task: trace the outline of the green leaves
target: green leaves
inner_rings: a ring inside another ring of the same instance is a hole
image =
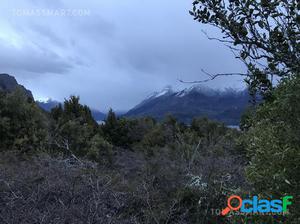
[[[30,153],[45,149],[47,145],[48,135],[48,125],[47,118],[34,102],[28,100],[28,98],[23,91],[18,89],[12,93],[0,94],[0,150],[18,150],[24,152],[30,152]]]
[[[248,155],[251,160],[247,168],[248,177],[252,182],[258,192],[267,195],[281,195],[285,194],[294,195],[299,195],[300,177],[300,88],[300,80],[299,76],[295,76],[295,78],[283,81],[274,92],[272,100],[267,101],[258,107],[256,111],[249,116],[246,121],[249,125],[248,129],[244,134],[243,140],[246,146]],[[299,215],[299,205],[295,205],[290,217],[292,220]]]
[[[65,100],[63,108],[61,105],[59,105],[51,111],[51,115],[54,121],[52,133],[52,141],[54,142],[53,147],[56,145],[59,151],[62,151],[68,153],[63,147],[68,147],[68,150],[70,150],[75,154],[81,156],[86,156],[90,142],[93,136],[97,134],[98,130],[97,124],[94,120],[91,113],[90,109],[86,106],[79,103],[79,97],[71,96],[69,100]]]
[[[276,0],[271,1],[267,0],[256,1],[252,0],[232,0],[228,1],[212,0],[200,0],[193,2],[192,15],[194,19],[202,23],[211,25],[220,29],[224,36],[218,40],[221,42],[227,41],[236,47],[229,46],[231,50],[235,50],[246,65],[249,71],[249,87],[256,91],[260,91],[264,96],[268,96],[273,87],[271,83],[270,77],[276,76],[280,78],[290,77],[300,71],[300,54],[300,47],[299,43],[300,39],[300,32],[299,28],[300,20],[300,16],[296,9],[300,7],[299,1],[295,0],[282,1]],[[257,77],[260,72],[266,74],[268,80]],[[274,59],[273,63],[266,64],[265,59],[269,57]]]

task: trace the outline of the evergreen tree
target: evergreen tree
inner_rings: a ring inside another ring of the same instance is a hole
[[[85,156],[89,150],[90,141],[98,132],[98,126],[93,118],[90,110],[88,106],[84,106],[80,104],[80,98],[75,96],[71,96],[69,100],[65,100],[63,108],[61,105],[59,105],[51,111],[51,117],[55,120],[53,129],[52,134],[53,132],[52,140],[54,145],[58,146],[59,149],[67,153],[75,153],[76,155]]]
[[[196,21],[216,27],[222,32],[224,38],[210,38],[216,39],[229,46],[231,50],[235,52],[236,57],[240,59],[248,68],[248,72],[244,75],[247,83],[252,91],[259,90],[266,96],[273,93],[271,91],[276,83],[272,81],[275,77],[288,78],[299,74],[300,68],[300,47],[299,43],[300,35],[300,4],[299,0],[263,0],[259,1],[255,0],[231,0],[227,1],[219,0],[195,0],[193,3],[193,8],[190,12]]]
[[[47,147],[48,131],[48,121],[47,117],[31,98],[26,95],[23,90],[18,88],[14,92],[10,93],[6,93],[0,92],[0,149],[5,150],[17,150],[23,152],[43,150]]]

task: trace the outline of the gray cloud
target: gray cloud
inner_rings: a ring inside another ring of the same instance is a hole
[[[53,9],[60,7],[60,8],[64,6],[63,2],[61,1],[63,0],[42,0],[44,1],[38,0],[28,0],[28,2],[36,6],[42,7],[55,8]]]
[[[20,48],[10,45],[4,45],[0,38],[1,43],[0,44],[0,65],[1,69],[10,71],[14,70],[20,73],[25,72],[29,72],[37,74],[52,73],[59,73],[61,74],[65,73],[72,68],[72,64],[62,58],[54,52],[46,48],[42,48],[37,46],[23,46]]]
[[[104,19],[99,15],[96,15],[88,17],[81,19],[77,18],[76,25],[77,31],[86,37],[93,41],[96,41],[103,37],[107,38],[111,38],[114,36],[116,29],[115,31],[116,28],[114,24]]]
[[[58,36],[52,29],[53,28],[48,27],[38,24],[31,24],[30,29],[31,27],[31,31],[37,34],[40,38],[44,38],[50,41],[52,45],[57,45],[60,47],[66,47],[66,40],[65,40],[61,37]],[[27,32],[23,29],[22,28],[23,33],[25,33]]]
[[[218,31],[194,22],[188,12],[192,2],[177,0],[168,0],[164,1],[156,0],[148,1],[144,0],[76,1],[58,0],[54,1],[20,0],[17,6],[21,8],[78,9],[90,10],[90,15],[84,16],[13,16],[10,10],[17,7],[8,0],[4,0],[0,8],[4,13],[0,15],[0,66],[3,72],[13,72],[17,79],[33,91],[35,97],[51,97],[55,99],[62,100],[72,94],[80,95],[83,102],[106,111],[110,107],[117,109],[129,109],[152,92],[158,90],[166,85],[172,85],[176,88],[189,87],[178,82],[178,79],[193,80],[206,78],[199,70],[204,69],[212,73],[229,72],[241,72],[245,69],[241,63],[235,59],[231,52],[220,43],[207,40],[201,29],[205,29],[210,35],[216,36],[220,35]],[[206,84],[216,88],[235,87],[242,88],[243,82],[238,78],[222,78]]]

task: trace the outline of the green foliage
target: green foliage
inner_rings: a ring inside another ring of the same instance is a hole
[[[129,136],[129,130],[131,125],[130,121],[123,118],[118,118],[115,114],[112,109],[110,109],[106,119],[105,123],[102,127],[103,132],[107,140],[111,143],[117,146],[119,146],[128,147],[132,142]]]
[[[72,120],[76,120],[80,122],[80,124],[85,124],[89,125],[94,128],[98,125],[96,123],[92,116],[90,109],[85,105],[84,106],[79,103],[80,98],[75,96],[71,96],[69,100],[65,100],[63,110],[62,109],[60,105],[58,107],[54,108],[53,113],[54,117],[59,115],[55,113],[59,113],[63,116],[61,118],[63,122],[66,121]]]
[[[51,110],[51,115],[54,120],[57,121],[62,117],[64,110],[63,112],[63,108],[61,104],[59,103],[60,104]]]
[[[108,142],[109,141],[113,142],[114,144],[118,143],[116,140],[125,142],[126,134],[121,127],[122,127],[122,120],[118,120],[112,110],[109,112],[106,124],[100,129],[92,116],[90,109],[86,106],[80,104],[79,97],[71,96],[70,99],[65,101],[63,106],[59,105],[51,111],[52,118],[54,119],[53,136],[53,142],[60,151],[63,150],[66,154],[73,153],[79,156],[84,157],[103,165],[108,165],[112,163],[112,155],[113,145]],[[108,138],[108,141],[104,138]]]
[[[194,118],[191,125],[191,130],[195,131],[199,137],[204,138],[207,143],[209,143],[216,142],[218,136],[224,136],[225,132],[226,134],[227,129],[224,124],[221,124],[221,123],[209,120],[206,118]]]
[[[169,115],[168,115],[162,123],[157,123],[152,119],[148,118],[144,119],[139,119],[137,123],[144,124],[143,129],[139,126],[142,130],[141,131],[142,135],[139,142],[137,142],[136,147],[144,151],[149,155],[153,155],[156,150],[157,149],[165,147],[166,145],[170,145],[170,146],[175,142],[177,138],[177,134],[180,132],[180,128],[182,128],[177,122],[177,120],[173,117]],[[135,128],[135,126],[132,127]]]
[[[52,131],[53,135],[52,137],[53,145],[58,147],[59,150],[64,149],[66,153],[74,153],[80,156],[85,156],[89,149],[90,140],[98,133],[98,129],[97,124],[92,117],[90,109],[86,106],[84,106],[79,103],[79,97],[71,96],[69,100],[65,100],[63,108],[61,105],[59,105],[51,111],[51,115],[54,120],[53,129]]]
[[[88,146],[90,139],[94,136],[95,132],[95,129],[91,126],[85,123],[82,124],[81,122],[75,119],[76,120],[70,120],[60,124],[56,130],[55,136],[56,140],[66,143],[72,152],[82,156],[86,154],[88,150]]]
[[[161,126],[158,125],[155,127],[149,132],[145,135],[142,141],[142,144],[147,147],[153,147],[157,146],[162,147],[166,144],[165,135],[164,137],[163,128],[162,130]]]
[[[233,160],[230,148],[234,146],[234,135],[231,130],[218,123],[204,119],[195,119],[191,126],[179,123],[173,116],[167,116],[163,122],[157,122],[153,119],[148,117],[136,119],[117,118],[113,111],[110,111],[105,124],[99,127],[92,118],[88,107],[81,105],[78,97],[72,97],[51,111],[51,147],[57,152],[63,152],[67,155],[72,154],[73,158],[78,158],[81,163],[72,163],[72,169],[68,168],[68,160],[61,161],[53,157],[40,160],[48,166],[42,166],[45,173],[39,178],[35,178],[35,174],[30,171],[25,171],[33,181],[23,178],[21,182],[27,184],[45,184],[52,187],[46,195],[56,195],[59,187],[64,186],[65,191],[60,193],[61,200],[58,204],[68,207],[70,203],[74,203],[69,209],[70,214],[74,214],[75,205],[84,208],[96,208],[91,217],[99,217],[96,219],[101,221],[103,213],[99,206],[110,213],[114,218],[132,220],[133,216],[139,223],[179,223],[212,222],[217,222],[221,219],[213,214],[207,214],[207,208],[219,208],[221,202],[225,201],[222,186],[228,187],[234,187],[242,182],[240,165]],[[15,113],[19,113],[17,106],[22,104],[17,100],[11,108],[3,105],[15,101],[7,100],[1,97],[1,120],[0,124],[1,138],[7,129],[10,120],[3,116],[3,108],[8,107],[11,111],[7,112],[11,117]],[[29,110],[24,119],[28,123],[32,118],[37,119],[37,114]],[[191,176],[203,178],[199,186],[189,182]],[[201,198],[209,198],[209,204],[198,205]],[[15,192],[28,188],[17,185],[12,185]],[[90,161],[98,163],[101,172],[90,167],[95,167]],[[51,185],[48,184],[47,175],[54,175],[55,178],[51,177]],[[27,101],[26,105],[37,109],[35,104]],[[57,178],[59,171],[63,170],[64,174],[62,178]],[[224,180],[228,175],[237,177],[236,179]],[[89,173],[97,174],[92,178],[88,177]],[[74,190],[78,191],[78,185],[81,190],[74,196]],[[32,210],[31,205],[27,202],[27,209]],[[105,213],[103,221],[109,219]],[[9,211],[11,206],[3,206]],[[39,189],[38,187],[30,187],[30,189]],[[45,116],[41,121],[47,121]],[[22,207],[15,205],[14,209]],[[117,151],[115,146],[120,146]],[[27,191],[32,195],[32,190]],[[64,212],[61,217],[66,217]],[[18,175],[15,179],[21,179]],[[93,197],[92,201],[87,198]],[[79,197],[80,203],[76,202]],[[127,146],[131,150],[126,150]],[[55,204],[55,208],[60,207]]]
[[[227,1],[219,0],[195,0],[193,3],[193,8],[190,13],[196,21],[219,28],[223,34],[223,38],[218,40],[231,45],[231,50],[235,50],[240,59],[244,62],[248,69],[248,74],[246,80],[251,90],[259,89],[264,93],[270,93],[273,84],[272,82],[273,76],[278,76],[284,78],[292,76],[300,71],[300,47],[299,43],[300,35],[299,29],[300,13],[300,4],[298,0],[273,0],[269,1],[265,0],[260,1],[252,0],[231,0]]]
[[[150,117],[142,117],[144,118],[132,119],[130,121],[131,123],[129,131],[128,136],[131,140],[134,143],[132,144],[138,143],[142,141],[145,135],[153,129],[156,124],[157,126],[155,119],[154,119]]]
[[[299,77],[289,80],[285,80],[274,92],[272,100],[266,102],[257,108],[256,112],[249,121],[250,125],[249,130],[245,133],[244,142],[249,156],[251,160],[247,170],[247,174],[249,178],[254,184],[256,191],[265,195],[279,197],[286,195],[292,195],[295,199],[300,197],[299,191],[300,187],[300,79]],[[300,207],[295,200],[291,208],[291,214],[289,217],[300,218]]]
[[[87,158],[93,161],[95,161],[99,163],[104,165],[108,165],[112,163],[112,154],[113,146],[108,142],[101,136],[98,134],[97,133],[90,141],[89,148],[87,154]]]
[[[280,197],[291,194],[295,199],[290,211],[292,213],[287,216],[288,222],[278,218],[278,223],[300,223],[299,203],[300,175],[300,83],[299,75],[300,67],[300,47],[299,43],[300,37],[300,2],[296,0],[263,0],[259,1],[251,0],[231,0],[227,1],[217,0],[195,0],[190,14],[199,22],[219,28],[223,34],[223,38],[217,40],[228,44],[230,48],[236,52],[239,59],[246,65],[248,70],[247,74],[239,74],[246,76],[245,80],[249,87],[251,93],[254,97],[257,90],[262,93],[266,102],[256,108],[249,109],[242,118],[241,128],[244,133],[237,151],[242,155],[246,152],[250,160],[247,170],[247,176],[254,186],[256,194],[266,197]],[[254,217],[252,222],[270,223],[274,220],[270,217]],[[279,86],[274,87],[273,78],[279,76]]]
[[[27,96],[20,88],[11,93],[4,93],[0,92],[0,150],[18,150],[24,152],[42,150],[47,147],[48,129],[47,117],[35,103],[32,99]]]

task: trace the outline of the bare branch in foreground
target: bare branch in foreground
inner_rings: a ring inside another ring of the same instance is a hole
[[[245,73],[222,73],[214,74],[214,75],[207,72],[202,69],[200,70],[209,77],[208,79],[193,81],[184,81],[180,79],[179,80],[180,82],[185,83],[195,84],[196,83],[201,83],[211,81],[217,78],[217,77],[228,76],[243,76],[247,77],[249,75]]]
[[[64,149],[71,154],[72,157],[76,160],[82,165],[83,164],[81,160],[77,157],[75,155],[71,150],[69,146],[69,143],[67,139],[63,139],[62,144],[61,144],[57,141],[55,139],[55,144],[60,148]]]

